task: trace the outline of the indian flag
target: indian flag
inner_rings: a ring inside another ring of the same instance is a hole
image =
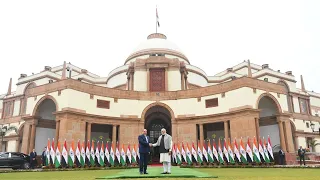
[[[266,141],[263,136],[263,142],[264,140],[263,144],[263,148],[265,156],[265,161],[268,163],[270,163],[270,160],[266,146]]]
[[[271,157],[273,158],[271,159],[274,159],[272,147],[270,138],[268,135],[268,143],[267,147],[268,151],[269,152]]]
[[[108,142],[107,140],[105,151],[105,156],[108,162],[111,162],[109,161],[110,157],[110,154],[108,148],[109,150],[108,146]]]
[[[221,145],[220,139],[219,137],[218,151],[219,156],[218,157],[220,163],[223,164],[224,162],[222,150]]]
[[[99,140],[97,143],[96,149],[95,156],[98,162],[99,165],[100,163],[100,155],[99,151],[100,147]]]
[[[90,162],[91,157],[90,159],[91,156],[90,149],[89,150],[90,146],[90,142],[88,139],[86,149],[86,154],[87,162],[89,165]]]
[[[241,155],[240,155],[237,143],[236,139],[234,139],[234,153],[237,158],[240,163],[241,161]]]
[[[94,145],[94,141],[91,142],[91,146],[90,155],[91,153],[90,160],[91,166],[94,166],[95,164],[95,158]]]
[[[203,161],[203,155],[201,149],[199,141],[198,143],[197,149],[198,153],[196,154],[198,154],[197,158],[199,163],[201,164]]]
[[[127,164],[126,163],[126,156],[124,150],[124,145],[122,145],[121,152],[120,163],[123,165]]]
[[[246,164],[247,162],[247,158],[246,151],[245,151],[242,139],[242,136],[240,142],[240,147],[241,161],[242,162]]]
[[[253,155],[250,145],[250,140],[248,136],[247,146],[246,147],[246,151],[248,154],[252,162],[253,162]]]
[[[220,159],[219,161],[219,155],[216,147],[216,143],[214,139],[213,141],[212,152],[214,156],[219,163]]]
[[[176,162],[176,155],[175,144],[173,144],[172,151],[172,156],[173,162]]]
[[[228,143],[228,152],[230,161],[233,165],[235,163],[234,158],[234,154],[231,147],[230,140],[229,138]]]
[[[182,157],[181,156],[180,149],[180,145],[181,144],[177,143],[176,152],[176,156],[177,164],[180,165],[182,161],[181,159]]]
[[[186,152],[185,151],[183,142],[182,141],[181,154],[185,162],[189,162],[187,161]]]
[[[257,144],[256,138],[254,136],[253,140],[254,138],[253,146],[252,151],[253,149],[253,158],[255,162],[260,163],[261,161],[258,148],[256,147],[258,147]]]
[[[60,141],[58,141],[58,143],[55,154],[56,158],[55,159],[55,166],[56,168],[60,167],[61,163],[61,159],[60,146]]]
[[[205,140],[202,147],[203,156],[205,157],[207,163],[208,162],[209,162],[208,158],[208,154],[206,149],[205,146],[206,145]]]
[[[187,157],[186,156],[188,164],[192,164],[192,157],[191,152],[190,152],[188,143],[187,142],[187,147],[186,151]]]
[[[55,152],[54,143],[54,139],[53,137],[52,144],[50,150],[50,154],[52,161],[53,164],[55,164]]]
[[[81,156],[80,149],[80,140],[78,140],[77,146],[75,154],[76,154],[76,157],[79,163],[81,163],[80,160]]]
[[[207,146],[208,152],[207,150],[208,154],[208,159],[210,163],[213,163],[214,161],[213,155],[210,142],[210,138],[208,141],[208,148]]]
[[[100,157],[100,166],[104,166],[104,158],[105,160],[104,155],[105,155],[104,152],[104,145],[102,140],[101,144],[100,155],[99,159]]]
[[[85,145],[85,141],[83,141],[81,148],[81,152],[80,161],[79,161],[82,167],[84,167],[86,159]],[[79,143],[79,150],[80,148],[80,141]],[[90,157],[90,152],[89,155]]]
[[[62,155],[64,159],[66,164],[68,164],[68,154],[67,150],[66,139],[65,139],[63,148],[62,153]]]
[[[119,149],[118,145],[119,147],[118,141],[116,147],[116,152],[115,153],[119,163],[121,163],[120,158],[120,154]]]
[[[50,141],[48,137],[48,140],[46,150],[46,165],[47,167],[50,163],[50,151],[49,153],[50,149]]]
[[[228,162],[230,162],[229,155],[228,153],[226,140],[224,138],[224,143],[223,152]]]
[[[265,162],[266,160],[264,154],[264,152],[261,139],[260,137],[259,142],[259,152],[262,157]]]
[[[132,163],[137,163],[137,155],[136,150],[136,146],[134,143],[134,147],[132,149],[132,154],[131,152],[132,158]]]
[[[68,155],[69,159],[68,157],[69,166],[72,167],[73,167],[75,159],[74,148],[74,141],[72,140],[71,146],[69,150],[69,157]]]
[[[130,163],[131,165],[132,159],[131,152],[130,145],[131,144],[128,144],[127,151],[127,156]]]
[[[192,147],[191,152],[193,156],[196,161],[197,163],[198,161],[197,155],[198,156],[194,146],[194,143],[192,143]]]
[[[137,156],[139,159],[140,161],[140,159],[139,146],[138,144],[137,152]]]
[[[109,160],[111,161],[109,161],[112,166],[114,166],[114,162],[115,156],[113,149],[114,149],[114,146],[113,141],[110,149],[110,156]]]

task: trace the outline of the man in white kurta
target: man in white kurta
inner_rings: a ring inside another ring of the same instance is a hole
[[[160,174],[171,174],[171,160],[172,142],[172,137],[166,133],[166,131],[164,128],[160,130],[162,135],[160,136],[155,144],[150,144],[154,147],[159,146],[160,158],[160,163],[163,163],[163,172]]]

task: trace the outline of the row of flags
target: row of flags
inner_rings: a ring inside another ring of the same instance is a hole
[[[75,148],[74,140],[72,141],[68,152],[66,140],[61,148],[60,141],[55,148],[54,142],[54,138],[51,143],[49,138],[46,149],[46,166],[53,165],[57,168],[68,164],[71,168],[75,165],[84,167],[86,165],[90,166],[94,166],[98,165],[101,166],[105,166],[106,163],[110,163],[111,166],[114,166],[115,163],[119,163],[123,165],[130,163],[137,163],[137,158],[140,158],[139,149],[140,148],[136,149],[136,144],[131,148],[129,144],[125,152],[124,146],[123,144],[121,150],[118,143],[116,143],[116,148],[114,148],[114,143],[112,143],[109,149],[109,143],[104,144],[102,140],[101,144],[99,141],[97,143],[88,141],[87,143],[78,141]]]
[[[268,143],[264,138],[257,140],[254,136],[253,140],[253,144],[251,145],[249,137],[245,146],[244,142],[241,137],[239,146],[236,139],[234,139],[233,148],[231,144],[230,139],[224,140],[222,149],[221,140],[220,138],[218,142],[218,147],[214,140],[212,146],[209,139],[208,143],[204,142],[202,148],[198,141],[197,150],[193,142],[190,149],[188,142],[185,147],[182,141],[181,148],[179,143],[173,145],[172,156],[173,162],[180,164],[184,162],[192,165],[192,162],[203,163],[203,162],[223,164],[228,163],[233,164],[237,162],[246,164],[250,162],[260,163],[264,162],[269,163],[274,160],[270,137],[268,137]]]
[[[268,137],[268,142],[264,138],[257,140],[254,136],[252,146],[249,137],[246,144],[240,138],[240,143],[238,146],[236,138],[231,146],[230,139],[223,139],[223,148],[222,147],[220,138],[217,145],[215,141],[213,141],[212,146],[210,141],[204,142],[202,148],[198,141],[197,149],[193,142],[189,147],[189,143],[174,143],[172,151],[172,156],[173,162],[179,165],[183,163],[191,164],[194,162],[201,163],[205,162],[223,164],[228,163],[233,164],[237,162],[246,164],[250,162],[254,162],[259,163],[264,162],[268,163],[274,160],[270,137]],[[118,143],[108,143],[104,144],[103,141],[95,143],[94,141],[80,142],[79,139],[76,145],[73,140],[68,150],[66,139],[61,147],[60,141],[55,148],[54,139],[50,142],[49,138],[46,150],[46,166],[53,165],[57,168],[63,166],[67,165],[71,167],[75,165],[84,167],[85,165],[92,166],[105,166],[108,162],[112,167],[116,164],[126,165],[127,164],[136,164],[140,158],[139,147],[137,149],[135,143],[131,149],[130,144],[125,148],[123,144],[121,148]]]

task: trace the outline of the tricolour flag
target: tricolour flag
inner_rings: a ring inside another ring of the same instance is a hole
[[[68,162],[70,167],[73,167],[75,161],[74,146],[74,142],[73,139],[69,150]]]
[[[137,153],[137,157],[139,158],[140,161],[140,155],[139,148],[139,144],[136,152]]]
[[[221,164],[225,163],[224,162],[223,153],[222,151],[220,139],[219,137],[218,151],[218,156],[219,154],[218,159]]]
[[[230,162],[229,156],[228,152],[227,147],[226,139],[224,139],[224,143],[223,152],[227,160],[227,162]]]
[[[137,163],[137,157],[136,148],[136,144],[134,144],[134,147],[133,145],[131,156],[132,154],[132,163]]]
[[[55,154],[56,158],[55,159],[55,166],[56,168],[60,167],[61,163],[61,156],[60,145],[60,141],[58,141],[58,142]]]
[[[264,161],[266,161],[264,154],[264,152],[262,144],[261,137],[259,140],[259,149],[258,147],[259,151],[259,152]]]
[[[219,157],[219,155],[217,149],[215,140],[213,140],[212,151],[212,152],[218,163],[220,162]]]
[[[269,152],[271,157],[273,158],[271,159],[274,159],[272,147],[270,138],[268,135],[268,143],[267,147],[268,151]]]
[[[95,164],[95,156],[94,147],[94,143],[93,139],[91,143],[90,156],[90,160],[91,166],[94,166]]]
[[[110,155],[108,146],[108,142],[107,140],[105,151],[105,155],[107,162],[110,162]]]
[[[114,151],[113,148],[114,150],[114,145],[112,141],[110,151],[110,156],[109,161],[112,167],[113,165],[114,167],[114,163],[115,157]]]
[[[261,161],[258,148],[257,149],[258,145],[257,147],[257,141],[255,137],[252,139],[254,139],[253,146],[252,151],[253,149],[253,158],[256,163],[260,163]]]
[[[104,161],[105,157],[104,150],[104,145],[102,140],[101,144],[100,153],[100,166],[104,166]]]
[[[55,153],[54,142],[54,138],[53,138],[51,147],[50,148],[50,155],[52,160],[52,164],[55,164]]]
[[[193,156],[196,161],[197,163],[198,161],[197,155],[198,156],[196,151],[195,148],[194,143],[192,143],[192,147],[191,152]]]
[[[98,140],[96,147],[95,156],[97,160],[98,164],[100,164],[100,154],[99,149],[100,151],[100,144]]]
[[[231,147],[230,140],[229,138],[228,140],[228,153],[230,162],[233,164],[235,163],[234,158],[234,154]]]
[[[265,161],[268,163],[270,163],[270,160],[266,146],[266,141],[263,136],[263,148],[265,157]]]
[[[186,153],[183,142],[182,141],[181,154],[184,160],[184,162],[189,162],[187,160]]]
[[[197,158],[199,163],[201,164],[203,161],[203,156],[202,152],[199,141],[198,143],[197,150]]]
[[[81,158],[81,153],[80,140],[78,140],[76,151],[75,150],[76,157],[79,163],[82,163],[80,162]]]
[[[246,151],[250,158],[253,163],[253,154],[251,149],[249,137],[248,136],[247,146],[246,147]]]
[[[206,146],[206,142],[204,141],[202,148],[203,155],[205,158],[207,163],[208,162],[209,162],[208,158],[208,154],[205,146]]]
[[[176,155],[175,144],[173,144],[172,151],[172,157],[173,161],[171,162],[176,162]]]
[[[188,164],[192,164],[192,157],[191,152],[190,152],[188,143],[187,142],[186,155],[188,156],[186,156]]]
[[[50,163],[50,141],[48,137],[48,140],[46,150],[46,165],[47,167]]]
[[[116,147],[116,152],[115,153],[119,163],[121,163],[120,154],[119,150],[119,146],[118,141]]]
[[[90,150],[90,142],[88,139],[86,147],[86,158],[87,160],[86,159],[87,164],[90,164],[91,155]]]
[[[240,143],[240,148],[239,146],[241,157],[241,162],[245,163],[246,165],[247,161],[247,158],[246,151],[245,151],[242,139],[242,138],[241,136]]]
[[[81,152],[80,161],[79,161],[82,167],[84,167],[86,158],[85,143],[85,141],[83,141],[81,148]],[[79,142],[79,146],[80,148],[80,144]],[[90,157],[90,152],[89,155]]]
[[[214,161],[213,155],[211,147],[210,138],[208,141],[208,146],[207,147],[208,151],[207,149],[208,155],[208,159],[210,163],[213,163]]]
[[[237,158],[240,163],[241,161],[241,155],[240,155],[237,143],[236,139],[234,139],[234,153]]]
[[[178,143],[177,142],[176,152],[176,156],[177,164],[180,165],[182,161],[181,157],[182,158],[181,156],[180,149],[180,144]]]
[[[127,150],[127,154],[126,154],[128,159],[131,164],[132,161],[132,157],[131,153],[130,144],[128,144]]]
[[[68,154],[67,149],[66,140],[65,138],[64,145],[62,151],[62,155],[66,164],[68,164]]]
[[[124,150],[124,145],[122,145],[121,152],[120,163],[123,165],[127,164],[126,163],[126,156]]]

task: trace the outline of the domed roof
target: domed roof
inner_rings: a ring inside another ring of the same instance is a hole
[[[148,36],[147,40],[144,41],[140,43],[130,55],[127,59],[126,62],[137,56],[155,53],[159,53],[168,54],[174,55],[182,58],[188,61],[188,59],[186,57],[177,45],[167,39],[167,38],[164,34],[158,33],[153,33]]]

